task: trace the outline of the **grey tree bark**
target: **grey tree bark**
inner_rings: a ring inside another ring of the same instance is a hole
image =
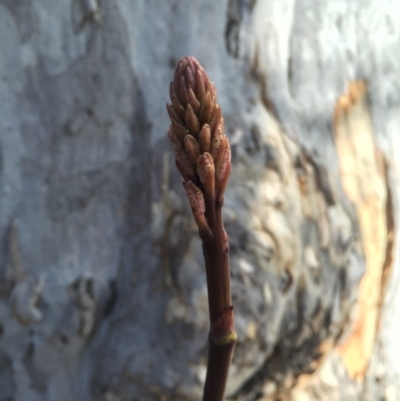
[[[168,88],[177,59],[189,54],[197,57],[215,82],[233,152],[233,170],[227,192],[224,218],[231,245],[232,290],[239,338],[231,368],[227,396],[234,400],[400,400],[400,348],[398,338],[400,311],[398,240],[400,140],[400,6],[388,0],[263,0],[197,1],[81,0],[0,0],[0,401],[113,401],[200,400],[206,365],[208,321],[206,283],[200,244],[166,137]]]

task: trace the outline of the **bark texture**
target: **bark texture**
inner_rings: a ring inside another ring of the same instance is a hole
[[[230,243],[233,299],[238,340],[228,383],[228,394],[233,401],[274,400],[400,400],[400,372],[398,331],[400,324],[399,249],[400,149],[400,6],[388,0],[261,0],[197,1],[0,0],[0,401],[117,401],[200,400],[205,376],[208,324],[205,272],[200,243],[167,140],[168,118],[165,110],[169,84],[177,59],[189,53],[199,59],[216,85],[232,150],[232,172],[225,198],[224,220]]]

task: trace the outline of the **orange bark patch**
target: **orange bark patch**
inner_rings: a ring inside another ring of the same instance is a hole
[[[357,312],[350,336],[338,347],[338,351],[342,358],[351,378],[362,378],[368,365],[372,352],[378,321],[383,288],[382,284],[392,258],[387,256],[393,252],[393,232],[390,228],[393,222],[388,221],[390,214],[387,209],[390,196],[387,183],[385,162],[382,154],[376,146],[374,141],[372,120],[366,98],[366,83],[362,81],[349,83],[348,92],[339,98],[336,107],[334,117],[334,134],[340,168],[343,189],[355,207],[359,222],[366,264],[366,272],[360,284],[358,295]]]

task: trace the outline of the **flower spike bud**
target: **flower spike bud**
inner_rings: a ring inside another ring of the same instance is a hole
[[[208,79],[205,82],[206,91],[208,91],[210,93],[212,101],[215,103],[216,101],[216,91],[214,83]]]
[[[228,141],[227,137],[221,135],[220,138],[219,144],[214,157],[214,160],[216,175],[220,169],[221,164],[224,158],[225,153],[228,145]]]
[[[197,170],[200,180],[203,185],[206,199],[207,200],[213,203],[215,198],[215,170],[213,158],[210,154],[206,152],[199,157],[197,161]]]
[[[177,123],[173,121],[169,128],[171,132],[173,132],[176,137],[177,137],[181,144],[183,144],[184,138],[188,133],[188,131],[186,127],[181,123]]]
[[[198,114],[201,106],[199,101],[198,101],[192,88],[193,87],[189,87],[188,92],[187,90],[188,100],[189,104],[191,105],[195,113]]]
[[[189,175],[188,174],[187,172],[180,163],[176,160],[175,159],[175,164],[179,172],[185,181],[192,179],[193,177]]]
[[[231,163],[229,162],[226,166],[226,168],[221,180],[218,184],[216,192],[216,202],[219,207],[222,207],[224,202],[224,195],[229,177],[231,168]]]
[[[204,214],[205,212],[205,205],[204,196],[202,192],[191,180],[184,182],[183,181],[183,185],[188,197],[189,203],[191,207],[194,218],[198,227],[200,236],[204,241],[208,241],[213,237],[213,233],[209,226],[208,222]]]
[[[217,154],[220,147],[221,141],[224,136],[221,130],[219,128],[212,137],[211,142],[210,148],[210,152],[214,159],[214,161]]]
[[[226,186],[228,166],[230,162],[230,152],[228,140],[224,133],[224,122],[220,107],[216,102],[216,91],[215,86],[197,60],[192,57],[185,57],[179,61],[174,73],[173,81],[170,85],[170,93],[171,103],[167,107],[172,123],[168,135],[173,144],[178,168],[185,180],[191,180],[197,187],[203,191],[207,199],[215,199],[215,192]]]
[[[197,160],[200,155],[200,148],[198,143],[195,138],[191,135],[186,135],[184,139],[184,144],[186,152],[186,154],[189,160],[193,166],[196,166]]]
[[[194,179],[195,175],[194,168],[192,164],[189,160],[182,146],[178,146],[174,144],[173,147],[175,155],[176,163],[178,164],[179,162],[179,170],[181,174],[185,180],[190,179]]]
[[[170,97],[175,113],[180,119],[183,123],[185,114],[185,109],[180,103],[175,93],[174,91],[173,93],[173,85],[171,82],[170,89]]]
[[[168,135],[173,145],[177,167],[184,179],[183,183],[202,242],[206,268],[209,300],[210,330],[210,348],[208,368],[203,395],[203,400],[222,400],[232,354],[237,336],[234,330],[234,319],[230,283],[228,238],[223,225],[221,209],[231,167],[231,153],[228,139],[224,133],[224,123],[220,107],[216,101],[217,94],[215,86],[197,60],[193,57],[184,57],[178,62],[170,88],[171,104],[166,106],[171,119],[171,123]]]
[[[200,214],[204,214],[205,210],[205,205],[204,196],[201,190],[190,180],[187,181],[182,183],[187,194],[188,199],[193,213]]]
[[[169,91],[170,98],[173,104],[180,105],[180,104],[177,98],[175,93],[174,86],[173,82],[170,82]]]
[[[175,95],[178,99],[179,101],[180,93],[180,80],[179,67],[179,63],[175,71],[173,79],[173,86]]]
[[[218,105],[216,105],[212,116],[211,119],[210,124],[211,132],[214,133],[221,123],[222,118],[221,107]]]
[[[196,72],[195,76],[196,86],[196,92],[197,98],[198,98],[200,103],[202,103],[204,100],[206,92],[204,82],[203,75],[199,69],[197,69]]]
[[[205,96],[204,102],[201,109],[200,114],[200,120],[202,124],[209,123],[212,115],[213,109],[214,104],[212,100],[211,95],[208,91]]]
[[[178,147],[182,148],[182,143],[181,141],[176,134],[172,128],[171,126],[170,129],[167,134],[168,134],[168,136],[173,145]]]
[[[187,65],[190,69],[193,75],[194,76],[196,69],[201,68],[201,67],[198,61],[193,57],[185,57],[185,59],[187,63]]]
[[[178,123],[176,124],[182,123],[182,121],[179,117],[176,112],[177,109],[171,104],[166,103],[168,104],[166,105],[168,114],[171,120],[172,121]],[[184,114],[183,114],[184,117],[186,115]],[[184,110],[182,111],[185,113]]]
[[[206,152],[210,152],[211,134],[210,126],[208,124],[204,124],[200,131],[198,140],[199,140],[200,149],[202,153]]]
[[[223,151],[222,159],[220,163],[216,169],[216,177],[218,185],[221,181],[223,181],[228,164],[230,164],[231,160],[231,153],[230,144],[226,137],[225,140],[224,153]]]
[[[186,69],[186,81],[189,87],[193,88],[194,90],[195,86],[195,79],[191,68],[188,66]]]
[[[187,91],[186,82],[184,76],[181,76],[180,81],[180,100],[183,106],[186,106],[187,104],[188,99],[187,98]]]
[[[185,117],[185,121],[190,133],[194,136],[197,137],[200,129],[200,124],[198,119],[191,105],[189,103],[187,106]]]
[[[219,124],[216,126],[215,131],[212,131],[212,133],[214,133],[218,131],[221,131],[219,132],[224,133],[224,119],[221,117]]]

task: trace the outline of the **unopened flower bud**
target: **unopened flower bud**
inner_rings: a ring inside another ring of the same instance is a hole
[[[220,107],[216,102],[216,93],[215,86],[197,60],[191,56],[180,59],[175,70],[173,80],[170,85],[170,92],[171,104],[167,105],[167,110],[172,122],[168,135],[173,144],[177,167],[186,181],[190,180],[198,189],[203,191],[208,203],[209,199],[215,199],[216,193],[218,197],[222,197],[230,169],[230,151],[228,139],[224,134],[224,123]]]
[[[229,162],[226,166],[226,167],[222,176],[222,178],[219,182],[216,191],[216,202],[221,208],[224,202],[224,195],[229,177],[230,172],[231,168],[231,163]]]
[[[196,94],[199,101],[201,103],[204,101],[205,95],[206,94],[203,76],[202,72],[201,72],[199,68],[198,70],[197,68],[195,77],[196,85]]]
[[[214,133],[221,123],[222,119],[221,107],[218,105],[217,104],[212,115],[210,123],[211,132]],[[223,130],[224,129],[220,130],[223,131]]]
[[[181,123],[177,123],[174,121],[172,121],[172,125],[171,123],[169,130],[177,137],[181,144],[183,144],[184,138],[188,133],[188,131],[186,127]]]
[[[220,163],[217,168],[216,173],[216,178],[218,183],[222,181],[223,181],[227,167],[228,163],[229,165],[231,161],[231,151],[229,142],[226,137],[225,139],[226,139],[224,143],[224,149],[221,162]]]
[[[208,123],[209,124],[210,123],[210,119],[212,115],[214,105],[212,101],[211,95],[208,91],[205,96],[204,102],[201,108],[200,113],[200,120],[202,124]]]
[[[190,180],[183,182],[184,189],[186,190],[186,191],[191,208],[194,213],[204,213],[205,211],[205,205],[204,196],[201,190]]]
[[[186,82],[188,86],[194,89],[195,87],[195,79],[191,68],[188,66],[186,69]]]
[[[194,169],[192,164],[189,160],[185,152],[183,147],[175,144],[174,143],[173,147],[175,155],[176,163],[179,164],[179,170],[184,178],[186,180],[190,179],[194,179],[195,175],[194,173]]]
[[[223,137],[223,133],[219,130],[218,130],[213,134],[215,135],[212,135],[210,147],[210,152],[214,159],[215,159],[219,149],[220,149],[221,141]]]
[[[218,172],[221,164],[224,157],[225,152],[229,142],[227,138],[226,137],[221,135],[215,155],[214,156],[213,155],[216,172]]]
[[[180,99],[183,106],[186,106],[188,101],[187,91],[188,87],[187,87],[185,78],[182,75],[180,82]]]
[[[197,171],[205,192],[205,198],[209,201],[213,203],[215,198],[215,170],[213,158],[210,154],[206,152],[199,157],[197,161]]]
[[[200,124],[198,119],[191,105],[189,103],[187,106],[185,117],[185,121],[190,133],[196,137],[197,137],[200,129]]]
[[[189,160],[192,164],[194,166],[196,165],[198,157],[200,156],[200,148],[198,143],[195,138],[191,135],[186,135],[184,139],[184,144],[187,156]]]
[[[213,236],[212,231],[205,216],[205,205],[204,196],[202,192],[191,180],[182,183],[187,194],[188,199],[192,210],[193,215],[199,230],[200,237],[205,241],[210,240]]]
[[[178,124],[181,123],[182,120],[181,119],[177,114],[177,110],[180,110],[172,106],[174,105],[168,104],[165,106],[167,107],[167,111],[171,120],[172,121]],[[185,112],[184,109],[183,111]],[[181,109],[183,109],[182,107]],[[184,117],[184,114],[183,115]]]
[[[192,88],[193,87],[189,87],[188,92],[187,90],[188,100],[189,104],[191,105],[195,113],[198,114],[201,106],[199,101],[198,101]]]
[[[208,124],[204,124],[200,131],[198,141],[199,141],[200,149],[202,153],[206,152],[210,152],[211,134],[210,126]]]

